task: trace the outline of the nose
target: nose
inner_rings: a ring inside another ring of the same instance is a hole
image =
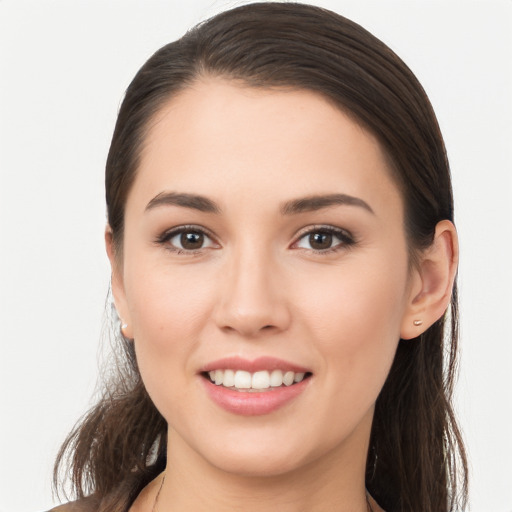
[[[256,338],[272,333],[282,332],[288,328],[291,318],[283,276],[279,269],[277,262],[273,261],[271,256],[263,251],[254,252],[254,247],[243,251],[238,251],[226,264],[225,274],[221,278],[221,291],[220,298],[215,308],[214,319],[218,327],[225,332],[235,332],[246,338]]]

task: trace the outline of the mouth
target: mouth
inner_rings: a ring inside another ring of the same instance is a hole
[[[235,356],[226,358],[212,362],[201,368],[199,374],[203,383],[205,392],[215,404],[231,414],[246,416],[255,416],[269,414],[297,401],[300,396],[307,394],[306,389],[310,388],[313,374],[309,369],[283,360],[270,357],[261,357],[254,360],[249,360]]]
[[[293,386],[311,377],[311,372],[296,372],[288,370],[275,369],[270,371],[266,370],[251,372],[243,370],[227,369],[216,369],[206,372],[202,372],[202,376],[214,384],[234,391],[254,393],[267,392],[280,388]]]

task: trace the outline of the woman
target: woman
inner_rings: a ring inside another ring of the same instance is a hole
[[[392,51],[361,27],[334,13],[306,5],[274,2],[243,6],[218,15],[157,52],[139,72],[128,89],[120,111],[107,162],[106,179],[108,222],[105,239],[112,268],[112,291],[119,318],[124,359],[101,399],[69,436],[57,460],[56,476],[68,453],[78,501],[59,509],[142,512],[191,510],[372,511],[446,511],[465,505],[467,477],[464,449],[450,403],[457,344],[456,272],[458,255],[449,170],[441,134],[428,99],[412,73]]]

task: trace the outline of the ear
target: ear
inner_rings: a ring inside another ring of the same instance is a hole
[[[450,302],[458,263],[458,240],[455,226],[448,219],[437,223],[433,243],[420,254],[418,264],[413,271],[411,289],[406,311],[402,320],[401,339],[411,339],[417,337],[425,331],[434,323],[443,316]]]
[[[111,265],[111,283],[115,306],[121,321],[121,331],[124,336],[129,339],[133,339],[133,328],[126,299],[124,287],[122,265],[119,254],[116,254],[116,250],[114,244],[112,230],[108,224],[105,230],[105,241],[107,254]]]

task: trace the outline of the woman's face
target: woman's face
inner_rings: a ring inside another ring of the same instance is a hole
[[[404,230],[403,204],[377,140],[322,97],[308,91],[256,90],[218,79],[198,82],[168,102],[149,126],[138,173],[127,200],[122,267],[113,281],[117,306],[128,327],[125,334],[134,338],[139,367],[149,395],[169,424],[170,453],[183,454],[223,470],[252,475],[276,475],[332,458],[364,464],[374,405],[391,366],[413,289]]]

